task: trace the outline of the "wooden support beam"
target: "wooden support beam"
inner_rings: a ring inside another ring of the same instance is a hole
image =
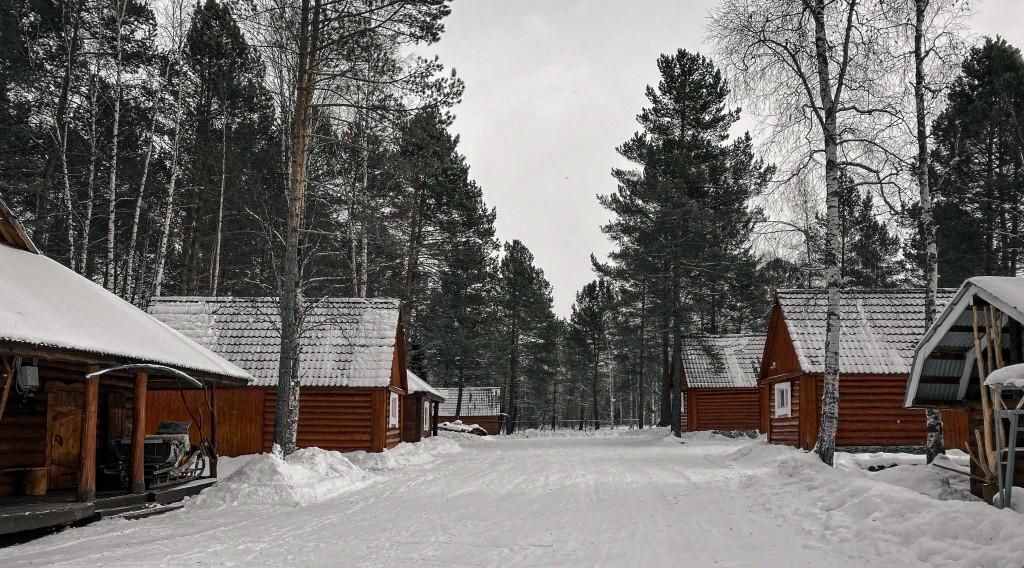
[[[97,438],[97,426],[99,387],[99,379],[94,377],[85,380],[84,405],[82,419],[79,472],[77,499],[84,502],[95,501]]]
[[[12,361],[6,358],[0,358],[0,362],[2,362],[3,382],[2,389],[4,390],[0,394],[0,420],[2,418],[10,392],[13,387],[14,370]]]
[[[135,375],[133,409],[132,432],[130,492],[134,494],[145,493],[144,449],[148,380],[148,373],[140,372]]]
[[[217,392],[215,383],[208,386],[210,394],[210,410],[211,438],[209,444],[210,476],[214,478],[218,478],[218,458],[217,437],[218,433],[217,418]]]

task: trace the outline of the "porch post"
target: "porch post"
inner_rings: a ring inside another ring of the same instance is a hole
[[[439,402],[435,401],[432,404],[433,408],[432,417],[432,436],[438,436],[438,420]]]
[[[211,428],[210,453],[209,457],[210,463],[210,475],[213,479],[218,477],[218,456],[217,437],[218,433],[217,418],[217,391],[215,383],[210,383],[210,410]]]
[[[135,375],[132,432],[130,493],[140,494],[145,492],[144,451],[148,380],[148,373],[140,372]]]
[[[99,377],[85,378],[84,406],[83,411],[81,434],[79,473],[77,496],[78,501],[88,502],[95,500],[96,462],[96,446],[99,382]]]

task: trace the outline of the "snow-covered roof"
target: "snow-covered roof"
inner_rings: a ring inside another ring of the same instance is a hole
[[[428,395],[432,395],[443,402],[444,396],[425,381],[410,370],[411,371],[407,371],[408,389],[408,393],[413,394],[422,392]]]
[[[463,387],[461,417],[492,416],[500,415],[501,410],[501,387]],[[454,416],[459,395],[459,388],[441,388],[437,389],[445,400],[440,404],[438,412],[440,416]]]
[[[243,380],[250,379],[249,373],[194,342],[107,290],[46,256],[0,244],[0,333],[0,341],[25,345],[40,349],[66,350],[94,354],[123,363],[155,363],[178,369]]]
[[[1003,316],[1002,344],[1008,346],[1011,342],[1006,317],[1024,324],[1024,277],[979,276],[968,279],[960,288],[944,310],[923,336],[915,350],[906,393],[905,406],[911,406],[918,402],[939,403],[978,398],[979,389],[975,361],[973,324],[974,320],[973,304],[994,306]],[[979,310],[979,338],[983,349],[986,342],[984,330],[985,309]]]
[[[687,386],[691,388],[748,388],[757,386],[757,379],[765,342],[765,334],[747,333],[686,338],[683,344],[683,367]]]
[[[842,374],[904,374],[909,372],[915,347],[925,331],[924,318],[924,289],[846,289],[841,292],[841,320],[839,369]],[[822,373],[824,369],[823,361],[827,306],[827,292],[823,290],[779,290],[777,299],[802,370],[808,373]],[[953,289],[938,289],[936,309],[942,310],[953,295]]]
[[[300,378],[302,386],[387,387],[390,383],[400,319],[400,302],[395,299],[325,298],[307,301],[304,311],[304,330],[300,338],[301,359]],[[277,298],[183,297],[164,297],[154,299],[148,311],[154,316],[251,373],[256,386],[276,386],[280,351],[280,319]]]

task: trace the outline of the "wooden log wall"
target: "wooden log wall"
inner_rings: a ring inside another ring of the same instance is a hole
[[[840,380],[839,428],[836,441],[837,446],[907,446],[924,445],[926,441],[926,423],[924,410],[903,408],[907,375],[844,375]],[[816,377],[817,393],[823,392],[823,377]],[[817,438],[817,427],[813,436]]]
[[[24,400],[13,392],[7,403],[6,408],[0,422],[0,496],[21,494],[26,468],[45,468],[47,464],[47,439],[46,392],[40,391],[31,398]]]
[[[758,430],[760,426],[759,403],[759,393],[757,387],[752,388],[712,389],[688,389],[686,398],[688,431],[717,430]]]
[[[377,393],[387,394],[385,389],[333,387],[305,387],[301,389],[298,437],[297,442],[300,447],[316,447],[339,451],[372,450],[374,399]],[[264,392],[262,431],[262,450],[268,452],[272,446],[274,422],[276,411],[276,390],[268,387]],[[395,428],[392,447],[400,441],[401,428]],[[218,400],[227,393],[227,389],[218,390]],[[383,417],[385,426],[387,419],[386,413]]]

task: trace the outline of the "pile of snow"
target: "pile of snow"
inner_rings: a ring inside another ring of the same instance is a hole
[[[998,510],[980,501],[939,501],[920,492],[886,482],[876,474],[826,466],[813,454],[775,446],[751,444],[728,456],[727,461],[758,473],[745,478],[746,494],[761,508],[776,518],[800,527],[824,543],[834,543],[876,565],[901,565],[902,555],[906,554],[929,566],[967,566],[991,568],[1021,565],[1021,544],[1024,540],[1024,517],[1011,511]],[[880,474],[895,476],[891,469]]]
[[[871,471],[903,465],[926,465],[926,456],[922,454],[899,453],[893,452],[857,453],[836,452],[836,466],[848,469],[862,469]],[[947,450],[946,454],[938,457],[935,462],[948,467],[952,467],[969,472],[970,458],[968,454],[960,450]]]
[[[443,422],[438,425],[439,429],[452,432],[457,432],[468,433],[476,435],[485,435],[489,434],[486,429],[483,428],[477,424],[465,424],[460,420],[456,420],[451,422]]]
[[[524,429],[502,437],[511,439],[548,438],[604,438],[626,436],[648,435],[659,429],[642,429],[618,426],[620,427],[605,427],[595,430],[581,430],[570,428],[563,428],[552,430],[547,428],[541,429]]]
[[[302,506],[324,500],[363,486],[373,480],[372,476],[354,464],[341,453],[314,448],[303,448],[283,458],[279,451],[245,457],[244,463],[238,469],[192,500],[192,506],[203,507],[233,505],[251,505]],[[240,462],[243,458],[236,458],[235,463]]]
[[[461,446],[453,440],[445,437],[438,436],[423,439],[420,443],[400,443],[395,448],[377,453],[361,451],[348,453],[344,455],[353,463],[364,470],[377,472],[394,470],[403,467],[428,464],[437,461],[438,456],[461,451]]]
[[[1007,366],[993,371],[986,377],[985,384],[991,386],[999,386],[1019,388],[1024,389],[1024,363]]]

